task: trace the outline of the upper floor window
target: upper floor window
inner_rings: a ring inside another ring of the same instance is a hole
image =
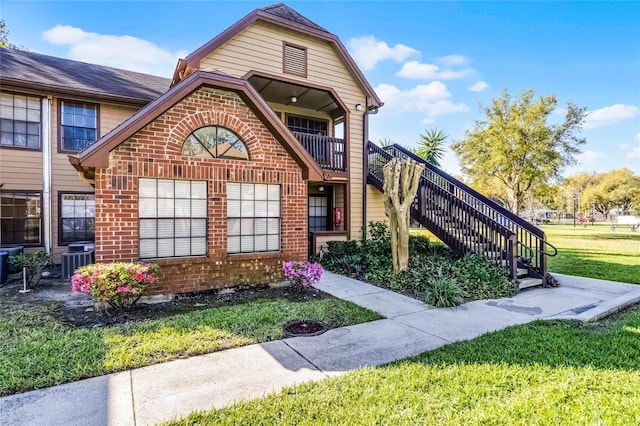
[[[283,73],[287,74],[291,74],[307,78],[307,51],[306,47],[298,46],[285,42],[283,44]]]
[[[287,115],[287,127],[292,131],[304,133],[324,136],[328,136],[328,121],[326,120],[303,117],[292,115]]]
[[[40,149],[41,107],[40,98],[34,96],[30,96],[6,93],[0,93],[0,146],[5,147],[15,147],[36,149]]]
[[[227,128],[219,126],[207,126],[196,130],[187,137],[183,145],[182,151],[182,155],[188,156],[222,158],[227,159],[248,160],[248,151],[246,146],[239,136]]]
[[[61,151],[81,151],[95,142],[98,136],[98,105],[79,102],[61,101],[60,104],[60,147]]]

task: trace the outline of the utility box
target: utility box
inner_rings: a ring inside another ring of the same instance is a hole
[[[0,251],[0,284],[3,284],[7,282],[8,278],[8,272],[9,262],[8,264],[9,253],[5,251]]]
[[[92,249],[91,251],[69,252],[63,253],[61,261],[62,265],[62,278],[69,278],[73,275],[75,270],[81,267],[94,263],[94,252]]]

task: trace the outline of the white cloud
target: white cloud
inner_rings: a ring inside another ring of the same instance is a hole
[[[640,160],[640,146],[637,146],[633,148],[626,153],[626,158],[632,160],[636,160],[634,159]]]
[[[53,44],[70,46],[68,56],[72,59],[81,61],[168,77],[172,75],[178,58],[186,56],[188,52],[184,51],[170,52],[148,41],[131,36],[108,35],[89,32],[70,26],[58,25],[42,33],[44,39]]]
[[[640,142],[640,132],[635,135],[635,139]]]
[[[399,63],[404,61],[411,56],[419,53],[418,51],[410,47],[400,44],[391,47],[385,42],[376,40],[375,36],[367,36],[363,37],[350,39],[348,43],[349,49],[356,62],[365,70],[370,70],[374,68],[377,63],[384,60],[391,59]]]
[[[468,87],[468,90],[474,92],[482,92],[488,88],[490,86],[484,81],[479,81],[474,84]]]
[[[614,124],[637,117],[640,113],[640,109],[636,105],[615,104],[615,105],[604,107],[593,111],[588,114],[585,120],[584,127],[586,129],[590,129]]]
[[[414,79],[437,80],[464,79],[475,74],[475,70],[468,68],[464,68],[459,70],[441,69],[438,65],[421,63],[417,61],[409,61],[404,63],[401,69],[396,74],[396,76]]]
[[[588,150],[576,156],[578,163],[585,166],[595,164],[597,160],[603,157],[604,155],[603,153],[599,152],[590,151]]]
[[[447,67],[456,66],[460,66],[468,64],[471,61],[467,58],[461,55],[450,55],[446,56],[435,59],[444,66]]]
[[[620,144],[619,147],[621,150],[625,150],[631,146],[629,143],[623,143],[625,144]]]
[[[397,115],[407,113],[417,113],[426,114],[422,122],[426,124],[432,123],[435,117],[455,112],[464,112],[468,111],[468,107],[463,103],[455,103],[451,101],[451,94],[443,83],[439,81],[435,81],[430,83],[416,86],[410,89],[402,90],[393,85],[387,84],[380,84],[374,89],[386,106],[381,110],[381,114],[392,114]]]

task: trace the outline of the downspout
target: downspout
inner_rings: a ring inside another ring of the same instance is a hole
[[[378,108],[374,108],[372,113],[369,107],[369,98],[367,97],[365,101],[366,103],[363,115],[363,145],[364,149],[363,158],[363,207],[362,211],[363,229],[364,234],[362,238],[366,238],[367,220],[367,188],[368,166],[368,154],[369,132],[369,114],[375,114],[378,112]]]
[[[42,126],[43,180],[43,219],[44,249],[47,254],[50,254],[52,250],[52,203],[51,198],[52,176],[51,132],[51,110],[52,98],[49,96],[42,99],[42,118],[43,116]]]

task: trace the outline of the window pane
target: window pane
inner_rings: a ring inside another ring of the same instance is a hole
[[[141,248],[141,258],[143,251],[143,241],[152,241],[157,250],[153,256],[158,258],[167,257],[199,255],[206,254],[207,221],[206,216],[206,182],[200,181],[186,181],[140,179],[139,184],[139,200]],[[158,208],[158,220],[144,219],[142,215],[155,213],[156,204]],[[203,213],[202,218],[194,218],[193,211],[194,203]],[[148,256],[151,251],[151,243],[145,243],[145,249]],[[200,199],[191,199],[195,195],[205,195]],[[197,247],[197,253],[193,252],[192,247]]]
[[[158,238],[167,238],[174,237],[174,219],[159,219],[158,222]]]
[[[244,200],[254,200],[254,195],[255,191],[254,189],[254,185],[250,184],[242,184],[241,187],[241,199]]]
[[[148,179],[139,179],[139,197],[154,198],[156,197],[156,180]]]
[[[256,236],[255,239],[255,251],[267,251],[268,249],[267,240],[267,236],[265,235],[261,235],[263,236]]]
[[[189,237],[191,234],[191,220],[189,219],[176,219],[175,224],[175,236],[178,237]]]
[[[207,233],[207,223],[206,219],[192,219],[191,222],[191,236],[194,237],[206,237]]]
[[[250,200],[243,200],[245,201],[241,201],[241,217],[253,217],[254,215],[254,202]]]
[[[174,217],[174,200],[172,199],[160,198],[157,200],[158,204],[158,217]]]
[[[227,222],[227,226],[228,226],[227,232],[228,236],[236,236],[240,235],[241,229],[240,225],[241,221],[241,219],[233,219],[229,218]]]
[[[267,232],[267,219],[255,219],[254,224],[254,228],[256,236],[257,235],[266,234]]]
[[[191,185],[189,181],[183,181],[177,180],[179,181],[175,181],[175,190],[176,198],[186,199],[190,199],[191,197]]]
[[[242,203],[238,200],[228,200],[227,205],[227,213],[228,217],[240,217],[240,203]]]
[[[175,202],[175,217],[190,217],[191,215],[191,200],[187,199],[176,199]]]
[[[162,257],[174,257],[174,239],[157,239],[158,250],[157,257],[161,258]]]
[[[253,252],[254,250],[254,237],[252,236],[241,236],[241,252]]]
[[[158,198],[174,198],[174,181],[170,180],[158,180],[157,183]]]
[[[237,183],[228,182],[227,185],[227,197],[228,199],[239,200],[240,198],[240,185],[241,184]]]
[[[254,225],[254,220],[252,219],[241,219],[241,235],[253,235],[254,233],[254,228],[253,223]]]
[[[267,200],[268,194],[268,185],[262,184],[256,184],[255,187],[255,199],[258,200]]]
[[[238,236],[232,236],[227,238],[227,252],[230,253],[239,253],[240,251],[240,237]]]
[[[140,219],[140,238],[157,238],[157,221],[154,219]]]
[[[280,202],[278,201],[269,201],[268,204],[268,217],[279,217],[280,215]]]
[[[280,249],[280,236],[278,235],[270,235],[267,237],[268,241],[268,250],[271,251],[279,251]]]
[[[192,238],[191,241],[191,255],[195,256],[200,255],[206,255],[207,250],[206,243],[206,238]]]
[[[192,212],[191,213],[191,217],[207,217],[207,201],[205,200],[192,200],[191,203]]]
[[[139,204],[139,218],[157,218],[157,211],[156,200],[140,199]]]
[[[195,182],[191,182],[191,195],[193,199],[205,199],[206,201],[207,191],[207,183],[203,181],[193,181]]]
[[[140,258],[153,258],[158,257],[156,247],[156,239],[152,240],[140,240],[140,244],[139,248],[140,254]]]
[[[175,256],[187,256],[191,255],[191,242],[190,238],[176,238],[175,241]]]
[[[278,185],[269,185],[268,188],[268,199],[271,200],[280,200],[280,186]]]
[[[255,216],[258,217],[267,217],[268,215],[268,202],[266,201],[256,201],[255,204]]]

